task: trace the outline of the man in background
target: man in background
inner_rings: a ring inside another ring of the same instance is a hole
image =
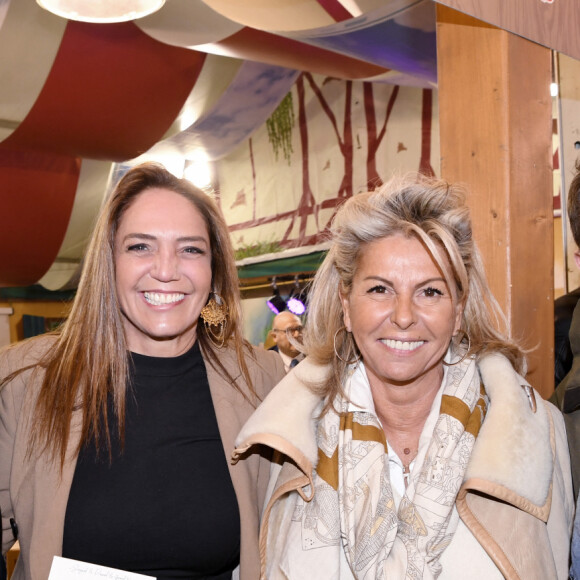
[[[570,451],[573,484],[575,497],[578,498],[578,491],[580,487],[580,305],[576,304],[573,314],[569,334],[571,352],[573,356],[571,368],[559,385],[550,399],[563,412]],[[574,257],[576,264],[580,269],[580,214],[580,162],[576,162],[576,174],[570,186],[567,203],[568,215],[573,237],[577,247]],[[570,579],[575,580],[580,580],[580,509],[577,504],[572,537]]]
[[[556,385],[556,389],[550,400],[563,412],[565,421],[570,451],[574,492],[577,499],[580,486],[580,306],[574,307],[569,333],[569,345],[571,356],[571,365],[561,382]],[[567,204],[568,216],[574,241],[578,247],[574,255],[576,264],[580,269],[580,216],[580,161],[576,165],[577,172],[571,183],[568,194]],[[563,359],[559,361],[558,358],[563,350],[561,345],[556,344],[556,371]]]
[[[574,310],[580,298],[580,287],[556,299],[554,303],[554,338],[555,370],[554,374],[555,380],[555,386],[559,385],[571,368],[574,357],[571,349],[569,335]]]
[[[283,311],[274,317],[271,333],[275,345],[269,349],[277,351],[282,359],[286,372],[287,372],[305,357],[290,340],[293,339],[298,343],[302,343],[302,322],[298,316],[288,311]]]

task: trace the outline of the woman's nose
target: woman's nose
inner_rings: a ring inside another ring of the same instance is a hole
[[[178,259],[174,252],[161,250],[157,253],[151,271],[151,275],[156,279],[163,282],[167,282],[175,280],[179,278],[179,272]]]
[[[410,297],[398,296],[395,301],[391,318],[392,322],[400,328],[403,329],[410,327],[415,321],[415,306],[412,299]]]

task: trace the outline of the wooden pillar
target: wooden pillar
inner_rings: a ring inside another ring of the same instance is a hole
[[[548,397],[554,389],[553,275],[552,107],[549,86],[551,78],[551,55],[549,49],[438,4],[437,9],[437,38],[442,176],[450,181],[466,183],[471,193],[469,204],[472,210],[474,235],[482,253],[492,291],[506,315],[511,334],[527,348],[535,348],[530,354],[528,379],[543,396]]]

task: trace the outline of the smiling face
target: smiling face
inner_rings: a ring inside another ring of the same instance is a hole
[[[362,250],[349,297],[341,297],[346,328],[352,332],[363,359],[371,387],[375,390],[384,386],[438,388],[443,374],[442,360],[452,337],[459,330],[462,311],[455,298],[455,289],[449,289],[442,273],[418,238],[394,235],[369,244]]]
[[[116,233],[114,253],[115,257],[116,288],[129,350],[143,355],[167,357],[179,355],[188,350],[196,340],[198,318],[211,290],[212,277],[210,241],[206,224],[201,214],[193,204],[183,196],[167,189],[153,188],[140,193],[122,216]]]

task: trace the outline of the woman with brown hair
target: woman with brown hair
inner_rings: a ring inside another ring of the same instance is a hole
[[[9,347],[0,356],[0,504],[4,537],[3,552],[18,538],[21,551],[13,580],[46,580],[55,555],[164,579],[203,579],[255,578],[258,574],[257,529],[267,475],[257,455],[235,466],[227,462],[236,432],[264,396],[284,373],[277,355],[252,348],[241,336],[241,311],[237,274],[226,223],[213,200],[186,180],[176,178],[159,165],[150,163],[133,168],[123,176],[101,212],[87,252],[72,312],[60,331]]]

